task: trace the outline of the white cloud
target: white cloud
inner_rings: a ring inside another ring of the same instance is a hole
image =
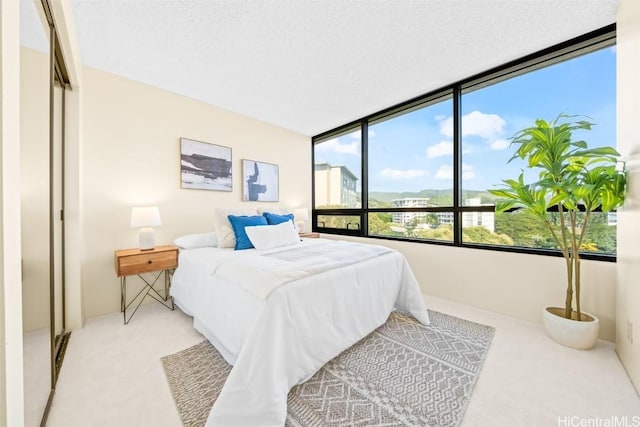
[[[445,136],[448,137],[453,137],[453,117],[449,117],[440,120],[440,133]]]
[[[486,114],[479,111],[474,111],[462,117],[462,136],[478,136],[487,139],[497,139],[503,132],[506,122],[503,118],[496,114]],[[453,137],[453,118],[449,117],[440,121],[440,133],[448,137]]]
[[[427,171],[419,169],[399,170],[386,168],[381,171],[381,175],[386,178],[393,179],[409,179],[418,177],[423,176],[427,173]]]
[[[442,141],[438,143],[428,147],[426,152],[428,158],[432,158],[450,155],[454,154],[453,153],[453,143],[449,141]]]
[[[338,153],[347,154],[360,155],[359,147],[357,142],[345,143],[340,142],[337,138],[335,138],[321,143],[315,146],[316,150],[321,151],[333,151]]]
[[[444,180],[451,180],[453,177],[453,170],[452,166],[446,165],[441,165],[441,166],[436,173],[435,179]],[[473,166],[468,164],[462,163],[462,176],[463,180],[471,180],[475,178],[475,172]]]
[[[438,170],[435,175],[435,179],[442,180],[449,180],[452,178],[453,174],[453,168],[450,166],[446,165],[442,165]]]
[[[496,150],[503,150],[509,147],[510,143],[509,141],[502,138],[500,138],[491,142],[491,149]]]
[[[359,129],[353,132],[348,134],[348,138],[349,137],[352,139],[360,139],[361,132]]]
[[[462,176],[463,180],[471,180],[475,178],[475,171],[473,170],[473,166],[468,164],[463,163],[462,166]]]

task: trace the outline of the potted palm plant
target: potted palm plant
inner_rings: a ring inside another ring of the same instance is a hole
[[[626,190],[626,173],[618,152],[612,147],[589,148],[585,141],[573,139],[573,131],[591,130],[592,123],[562,114],[550,122],[540,119],[536,120],[534,126],[523,129],[514,135],[511,144],[518,148],[510,160],[519,159],[524,160],[529,168],[539,170],[538,180],[526,183],[523,171],[517,179],[503,180],[503,188],[488,190],[497,197],[496,212],[518,209],[533,215],[545,225],[563,256],[566,267],[566,291],[564,307],[548,307],[543,310],[543,320],[548,333],[555,341],[573,348],[584,349],[591,348],[597,340],[599,325],[598,318],[581,310],[581,261],[580,252],[583,248],[585,235],[595,211],[608,213],[622,206]]]

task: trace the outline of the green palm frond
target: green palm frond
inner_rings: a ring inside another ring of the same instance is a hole
[[[516,180],[506,179],[502,181],[502,188],[487,190],[497,198],[496,212],[518,209],[532,214],[546,224],[561,250],[567,263],[568,286],[567,291],[567,305],[576,288],[576,300],[579,301],[580,286],[579,279],[579,250],[592,212],[598,209],[604,212],[609,212],[622,206],[625,199],[627,180],[624,164],[619,161],[620,154],[612,147],[601,147],[589,148],[587,142],[573,139],[573,131],[591,130],[593,123],[575,116],[561,114],[551,121],[537,119],[534,126],[519,131],[511,138],[511,145],[517,147],[509,162],[518,159],[524,161],[528,168],[539,170],[537,181],[525,183],[523,171]],[[552,226],[550,207],[557,207],[560,220],[559,233]],[[577,220],[576,213],[582,209],[584,219]],[[573,308],[569,305],[565,309],[565,316]]]

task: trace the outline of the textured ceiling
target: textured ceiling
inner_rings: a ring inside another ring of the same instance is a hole
[[[72,5],[83,64],[172,91],[217,106],[309,135],[315,134],[549,46],[615,22],[616,0],[451,0],[321,1],[299,0],[239,1],[187,0],[160,1],[144,0],[73,0]]]

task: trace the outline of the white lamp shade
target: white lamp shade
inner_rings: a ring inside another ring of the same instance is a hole
[[[303,233],[305,230],[306,221],[309,220],[309,213],[307,208],[299,208],[294,210],[294,216],[296,223],[295,222],[296,227],[298,230],[298,232]]]
[[[156,206],[152,206],[148,207],[133,207],[131,213],[131,222],[130,224],[131,228],[148,227],[158,226],[161,225],[161,220],[158,207]]]
[[[305,221],[309,220],[309,212],[307,208],[300,208],[294,210],[294,216],[296,221]]]

